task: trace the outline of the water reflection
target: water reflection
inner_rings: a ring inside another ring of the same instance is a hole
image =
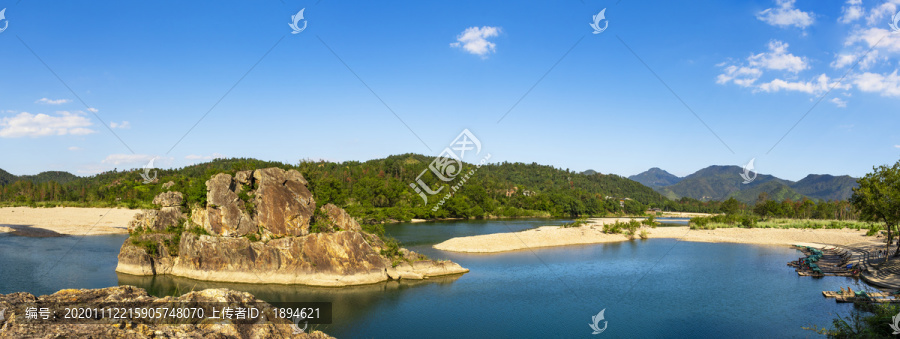
[[[371,315],[373,309],[401,303],[402,299],[411,297],[407,291],[427,286],[439,289],[449,289],[450,285],[463,275],[456,275],[430,278],[422,280],[410,280],[390,281],[366,285],[343,287],[319,287],[299,285],[261,284],[249,284],[203,281],[174,276],[139,276],[117,273],[119,285],[131,285],[146,289],[148,294],[159,297],[168,296],[179,296],[188,292],[209,289],[225,288],[250,293],[262,300],[269,302],[332,302],[334,326],[338,326],[355,323]],[[324,330],[329,326],[324,325],[317,330]]]

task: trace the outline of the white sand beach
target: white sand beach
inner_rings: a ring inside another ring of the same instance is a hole
[[[627,236],[620,234],[606,234],[602,232],[602,224],[628,220],[628,218],[596,218],[589,220],[590,224],[578,227],[566,228],[555,226],[546,226],[524,231],[453,238],[435,245],[436,249],[455,252],[480,253],[491,253],[511,251],[533,248],[604,243],[627,241]],[[721,242],[771,245],[812,244],[843,245],[877,241],[875,237],[866,237],[866,230],[844,229],[788,229],[766,228],[721,228],[713,230],[691,230],[686,226],[681,227],[670,227],[644,228],[649,234],[649,238],[674,238],[682,241],[703,242]]]
[[[27,233],[31,230],[37,231],[46,230],[66,235],[92,235],[115,234],[128,234],[127,227],[128,223],[140,210],[109,208],[83,208],[67,207],[45,208],[15,207],[0,208],[0,233],[4,233],[18,231]]]

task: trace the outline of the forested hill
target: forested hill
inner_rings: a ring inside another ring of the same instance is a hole
[[[43,183],[53,181],[57,183],[64,184],[77,179],[78,177],[68,172],[56,171],[49,171],[40,173],[36,175],[31,175],[19,176],[13,175],[4,170],[0,169],[0,185],[5,185],[20,181],[28,181],[34,183]]]
[[[636,181],[654,189],[658,187],[674,185],[679,182],[682,178],[676,176],[666,171],[656,167],[654,167],[642,173],[628,177],[630,179]]]
[[[857,187],[856,179],[849,176],[816,175],[812,174],[796,182],[760,173],[750,184],[743,184],[743,179],[739,176],[744,170],[739,166],[709,166],[683,178],[672,176],[666,172],[655,168],[631,177],[653,188],[670,199],[685,197],[701,200],[712,200],[723,201],[732,197],[746,203],[752,203],[756,201],[760,193],[766,193],[770,199],[779,200],[790,199],[795,201],[805,198],[816,200],[847,200],[852,194],[852,188]]]
[[[668,200],[652,189],[621,176],[596,173],[588,175],[536,164],[508,163],[489,164],[478,168],[471,164],[465,164],[463,173],[475,171],[441,207],[434,211],[434,206],[459,180],[453,181],[438,194],[430,197],[427,205],[410,186],[421,172],[427,168],[433,157],[414,154],[404,154],[364,162],[350,161],[340,163],[303,161],[295,165],[251,159],[220,159],[179,169],[158,170],[158,182],[144,185],[139,170],[105,172],[91,177],[76,177],[72,180],[66,175],[58,175],[66,182],[19,179],[12,183],[0,182],[0,203],[34,205],[44,202],[66,202],[85,206],[114,205],[133,207],[147,207],[154,196],[163,190],[161,184],[171,181],[176,185],[171,189],[186,192],[188,203],[205,204],[205,181],[216,173],[272,167],[300,170],[310,183],[310,188],[319,204],[334,203],[346,208],[353,215],[370,222],[388,219],[404,220],[422,218],[552,215],[556,216],[599,215],[610,213],[638,213],[649,207],[688,211],[717,211],[719,203],[705,203],[692,199]],[[440,189],[442,183],[428,171],[422,178],[434,190]],[[624,199],[624,210],[619,204]]]

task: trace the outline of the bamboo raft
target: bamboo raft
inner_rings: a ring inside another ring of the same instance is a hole
[[[831,298],[844,297],[844,295],[839,291],[822,291],[823,295],[827,298]],[[875,297],[888,297],[892,295],[891,293],[887,292],[867,292],[867,295],[874,298]]]
[[[840,291],[822,291],[823,295],[827,298],[834,298],[836,302],[841,303],[865,302],[874,303],[900,303],[900,299],[897,294],[889,292],[868,292],[866,291],[854,292],[849,286],[845,291],[842,287]]]
[[[796,268],[798,275],[803,276],[823,277],[824,276],[847,276],[845,277],[857,276],[859,272],[858,268],[848,264],[852,255],[847,251],[834,248],[827,248],[823,250],[819,250],[808,246],[800,246],[796,245],[794,246],[806,256],[795,261],[791,261],[786,265]]]

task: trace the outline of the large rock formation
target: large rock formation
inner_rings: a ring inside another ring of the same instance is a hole
[[[186,217],[181,210],[181,206],[183,202],[183,196],[181,192],[163,192],[153,199],[153,204],[161,206],[159,210],[144,210],[133,219],[129,225],[129,231],[132,232],[137,229],[142,228],[146,230],[151,230],[162,231],[169,227],[177,227]]]
[[[361,232],[362,230],[358,222],[350,216],[347,212],[333,204],[326,204],[319,209],[326,215],[326,223],[333,228],[336,228],[340,230]]]
[[[391,279],[420,279],[435,276],[469,272],[455,263],[434,261],[404,249],[381,255],[386,246],[378,236],[364,232],[356,220],[339,207],[328,203],[316,211],[316,204],[302,175],[295,170],[267,169],[215,175],[207,183],[207,207],[195,206],[184,228],[189,231],[178,234],[136,232],[122,245],[117,272],[139,275],[168,274],[202,280],[250,283],[300,284],[322,286],[342,286],[374,283]],[[160,215],[160,211],[145,211],[142,215]]]
[[[210,289],[188,293],[179,297],[156,298],[148,295],[145,290],[130,285],[90,290],[62,290],[54,294],[37,297],[28,293],[14,293],[0,296],[0,337],[5,338],[261,338],[299,338],[322,339],[333,338],[321,332],[295,334],[289,320],[276,317],[272,306],[246,292],[238,292],[225,289]],[[207,308],[220,307],[226,304],[230,307],[255,308],[261,311],[256,319],[210,319],[211,311],[207,310],[204,317],[186,321],[182,318],[176,326],[171,319],[132,317],[126,319],[114,319],[110,317],[62,321],[65,306],[95,308],[101,305],[127,305],[131,307],[151,307],[173,303]],[[34,307],[36,302],[57,316],[48,320],[26,320],[26,309]]]

